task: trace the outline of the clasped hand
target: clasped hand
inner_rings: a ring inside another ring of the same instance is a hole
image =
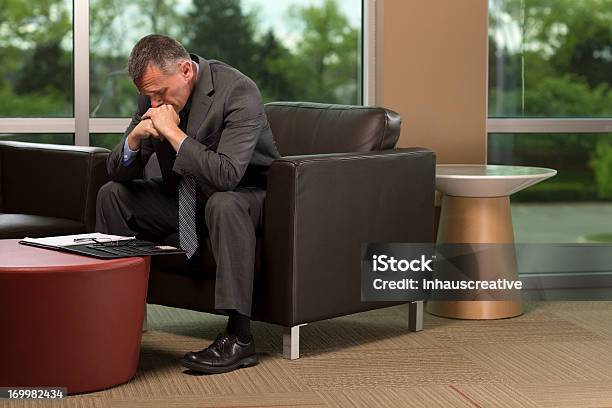
[[[167,139],[167,140],[177,152],[181,143],[186,137],[184,133],[177,127],[181,120],[172,105],[163,105],[156,108],[149,108],[142,117],[140,122],[128,136],[128,145],[131,150],[136,150],[140,148],[141,140],[151,137],[161,140]]]
[[[162,105],[156,108],[149,108],[142,117],[142,122],[147,121],[148,123],[144,124],[144,130],[148,132],[150,136],[158,138],[162,140],[172,132],[176,130],[180,121],[179,117],[172,105],[166,105]]]

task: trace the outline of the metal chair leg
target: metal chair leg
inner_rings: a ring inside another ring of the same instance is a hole
[[[423,330],[423,309],[424,311],[423,305],[424,301],[415,301],[409,303],[408,322],[408,327],[410,331],[419,331]]]
[[[302,324],[291,327],[283,327],[283,357],[287,359],[293,360],[299,358],[299,346],[300,342],[299,337],[300,327],[307,324]]]

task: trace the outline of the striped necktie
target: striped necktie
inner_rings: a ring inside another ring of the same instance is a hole
[[[179,225],[179,235],[181,248],[185,250],[188,260],[194,255],[198,247],[198,241],[196,223],[196,178],[193,176],[184,176],[181,180],[179,186],[179,209],[178,213]],[[190,99],[185,108],[179,113],[180,121],[179,128],[186,133],[188,114],[189,116]]]
[[[198,247],[198,240],[196,228],[196,178],[192,176],[184,176],[180,182],[179,187],[179,209],[178,213],[179,223],[179,234],[181,247],[186,253],[188,260],[194,255]]]

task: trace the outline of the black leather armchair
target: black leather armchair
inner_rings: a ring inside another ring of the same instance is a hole
[[[0,146],[0,239],[48,236],[83,233],[93,231],[95,226],[95,209],[97,192],[102,185],[109,180],[105,166],[109,150],[101,148],[1,141]]]
[[[310,322],[393,305],[387,302],[362,302],[360,296],[360,244],[367,242],[433,242],[434,216],[435,153],[425,148],[394,149],[400,133],[400,118],[397,113],[383,108],[297,103],[270,103],[265,107],[278,148],[283,157],[274,162],[268,172],[263,231],[258,231],[256,267],[253,300],[253,319],[285,326],[284,355],[291,359],[299,357],[299,327]],[[200,311],[214,312],[215,263],[208,246],[200,265],[189,266],[182,256],[166,256],[153,258],[147,302]],[[409,309],[411,330],[422,329],[422,302],[412,302]],[[152,160],[145,171],[150,177],[160,173]],[[173,233],[164,241],[178,246],[178,235]]]

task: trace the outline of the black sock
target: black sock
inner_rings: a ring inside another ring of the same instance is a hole
[[[250,318],[237,312],[237,311],[232,309],[228,311],[229,317],[226,329],[227,333],[233,334],[237,336],[238,340],[243,343],[247,343],[251,341]]]

